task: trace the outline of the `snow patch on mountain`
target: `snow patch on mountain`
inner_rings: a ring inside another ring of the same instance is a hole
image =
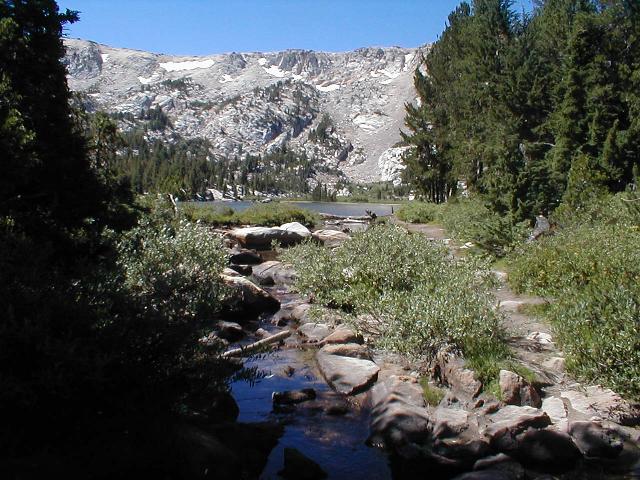
[[[169,72],[174,72],[191,70],[200,69],[207,69],[211,67],[215,64],[214,60],[209,59],[207,60],[190,61],[172,62],[165,62],[159,63],[160,67]]]

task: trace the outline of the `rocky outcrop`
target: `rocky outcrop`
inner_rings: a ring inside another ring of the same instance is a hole
[[[213,158],[228,158],[250,154],[264,154],[283,147],[318,161],[320,167],[337,169],[354,181],[396,180],[400,172],[400,148],[393,147],[399,139],[398,131],[403,125],[405,103],[415,101],[413,74],[420,59],[420,50],[394,47],[381,49],[360,49],[352,52],[332,53],[292,50],[270,53],[236,53],[197,57],[179,57],[115,48],[75,39],[65,39],[68,80],[72,90],[87,94],[95,108],[130,116],[121,122],[121,128],[132,128],[141,124],[142,112],[159,106],[171,121],[166,131],[149,133],[169,141],[175,133],[185,138],[203,137],[211,141]],[[325,114],[331,119],[331,130],[319,137],[309,134],[317,129]]]
[[[434,377],[438,379],[441,383],[450,387],[455,393],[459,393],[474,398],[482,391],[482,383],[476,379],[473,371],[465,367],[464,361],[460,358],[446,351],[440,351],[436,357],[434,367]]]

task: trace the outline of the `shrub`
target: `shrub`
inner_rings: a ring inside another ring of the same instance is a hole
[[[400,208],[397,213],[398,218],[403,221],[411,223],[432,223],[438,216],[438,205],[431,203],[417,202],[404,203]]]
[[[445,346],[466,355],[470,362],[481,357],[490,357],[492,367],[480,371],[480,377],[497,375],[500,361],[508,358],[508,350],[504,343],[498,315],[493,307],[495,302],[490,290],[493,278],[477,259],[463,261],[450,258],[446,249],[434,244],[420,235],[411,235],[396,227],[375,226],[364,232],[355,234],[352,240],[333,250],[329,250],[310,243],[303,244],[283,252],[283,260],[292,263],[298,273],[297,287],[301,292],[314,295],[319,303],[340,308],[349,314],[350,321],[356,329],[372,337],[379,346],[403,353],[430,357]]]
[[[503,257],[526,239],[529,232],[528,222],[522,222],[516,223],[511,216],[503,216],[491,211],[476,197],[466,199],[455,199],[444,204],[440,212],[439,220],[450,234],[457,240],[461,242],[471,241],[484,253],[497,257]]]
[[[571,372],[589,381],[597,381],[635,397],[639,397],[640,353],[640,235],[635,225],[581,225],[522,247],[512,256],[509,280],[514,289],[552,297],[556,299],[544,313],[553,325],[557,338],[567,356],[567,365]]]

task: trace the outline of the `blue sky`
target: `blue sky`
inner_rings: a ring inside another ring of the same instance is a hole
[[[67,8],[80,11],[80,22],[66,28],[66,35],[95,41],[109,45],[177,55],[202,55],[225,52],[272,51],[295,48],[331,51],[344,51],[366,46],[394,46],[413,47],[434,41],[443,30],[448,15],[460,1],[452,0],[226,0],[57,0],[61,9]],[[515,0],[514,7],[518,9],[530,4],[530,0]]]

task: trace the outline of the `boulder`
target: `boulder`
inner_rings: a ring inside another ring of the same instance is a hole
[[[472,424],[469,413],[460,409],[438,407],[431,413],[431,420],[433,424],[433,434],[434,438],[441,438],[454,437],[458,436],[469,428]]]
[[[314,231],[312,235],[314,239],[318,241],[322,244],[327,247],[332,248],[342,245],[346,241],[350,240],[352,238],[345,233],[339,231],[333,230],[323,229]]]
[[[243,276],[250,276],[252,273],[252,266],[250,265],[245,265],[233,264],[226,268],[224,269],[223,273],[231,272],[232,271]],[[233,276],[235,275],[230,275]]]
[[[330,386],[340,393],[347,395],[354,395],[368,389],[377,379],[379,368],[373,361],[327,354],[318,352],[316,358],[318,365],[320,371]]]
[[[328,325],[320,323],[307,323],[298,327],[298,332],[303,338],[304,336],[306,342],[312,343],[316,343],[321,341],[325,338],[331,333],[331,329]]]
[[[531,407],[523,406],[516,406],[508,405],[495,413],[485,417],[486,425],[482,432],[493,441],[502,437],[508,436],[511,438],[530,427],[537,428],[543,428],[551,424],[551,420],[545,412]]]
[[[326,472],[314,461],[307,457],[298,450],[294,448],[284,448],[284,469],[277,473],[285,479],[304,480],[318,480],[326,478],[327,476]]]
[[[555,430],[545,429],[540,430],[532,428],[516,436],[515,448],[509,448],[509,451],[501,450],[515,458],[525,466],[542,470],[556,472],[565,471],[571,469],[582,456],[580,452],[569,435]]]
[[[283,230],[279,228],[259,227],[246,227],[232,230],[226,235],[237,241],[244,247],[250,249],[257,249],[262,250],[271,248],[272,242],[276,242],[283,246],[287,246],[300,243],[305,237],[294,231]]]
[[[344,326],[340,326],[322,341],[323,344],[338,344],[355,343],[360,344],[364,343],[362,335],[357,334],[352,330]]]
[[[457,393],[461,393],[472,397],[473,398],[480,394],[482,387],[482,383],[476,379],[473,371],[465,367],[464,360],[446,351],[441,351],[436,355],[434,371],[434,376],[440,380],[440,382],[450,387]]]
[[[223,270],[222,274],[231,277],[237,277],[242,276],[238,271],[229,267],[225,267]]]
[[[282,326],[286,325],[290,322],[308,323],[308,312],[312,305],[304,303],[303,304],[293,303],[281,305],[281,309],[271,318],[271,323],[275,325]]]
[[[239,340],[245,336],[245,333],[243,329],[238,323],[232,322],[221,321],[217,323],[217,335],[222,338],[230,342],[234,342]]]
[[[581,452],[587,457],[592,458],[605,458],[610,459],[618,457],[623,450],[624,444],[622,440],[616,432],[603,428],[601,424],[587,421],[576,421],[570,423],[568,427],[568,433]]]
[[[292,267],[284,264],[278,261],[268,261],[253,267],[252,270],[253,278],[261,285],[269,286],[270,285],[292,285],[296,279],[296,274]]]
[[[423,443],[430,437],[430,414],[425,405],[422,388],[416,383],[409,381],[405,381],[402,377],[391,376],[383,382],[377,383],[370,392],[371,413],[370,426],[370,435],[367,443],[371,445],[383,446],[394,449],[400,448],[409,443]]]
[[[272,402],[274,405],[290,405],[300,403],[307,401],[312,400],[316,398],[316,391],[312,388],[306,388],[306,389],[291,391],[273,392],[272,397]]]
[[[500,370],[499,377],[499,383],[502,399],[506,403],[512,405],[530,406],[538,408],[543,404],[538,393],[532,385],[519,375],[513,372],[506,370]]]
[[[286,231],[294,232],[300,235],[305,238],[310,238],[312,235],[311,231],[306,227],[298,222],[290,222],[292,223],[287,223],[280,226],[279,228]]]
[[[230,251],[229,261],[231,264],[244,265],[253,265],[257,264],[262,263],[263,259],[258,253],[252,250],[236,247]]]
[[[319,351],[325,354],[342,356],[370,360],[372,360],[371,354],[368,348],[363,345],[355,343],[346,343],[344,344],[327,344]]]
[[[278,310],[280,306],[280,302],[267,292],[259,287],[249,280],[243,277],[232,277],[223,274],[221,276],[223,283],[230,288],[231,294],[224,301],[225,310],[229,312],[241,315],[253,315]]]

